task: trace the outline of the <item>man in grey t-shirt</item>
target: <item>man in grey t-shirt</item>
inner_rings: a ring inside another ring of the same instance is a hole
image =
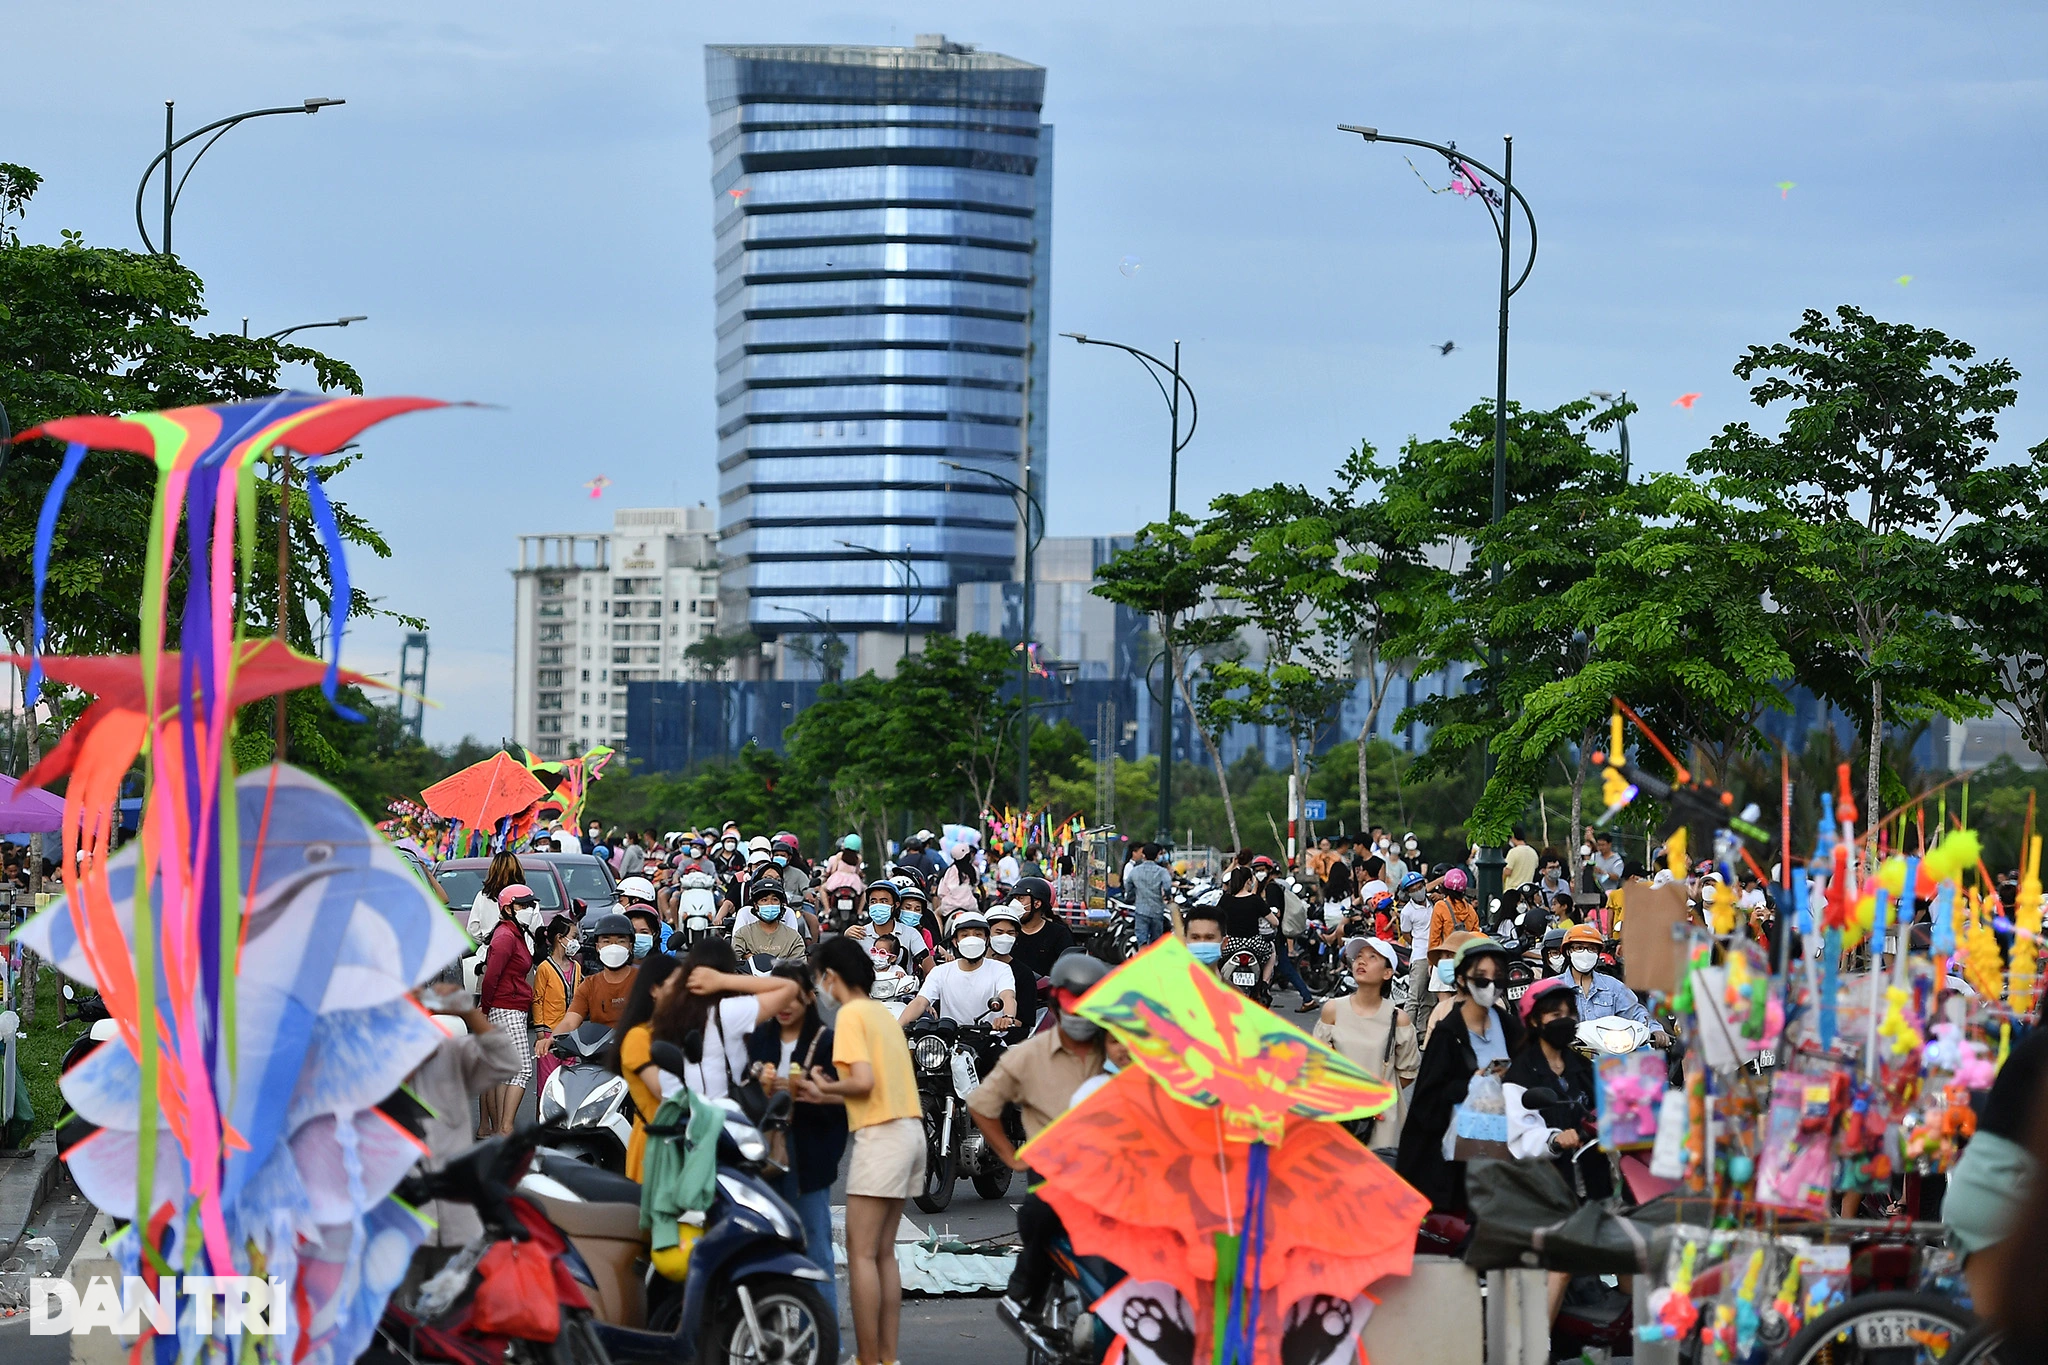
[[[1131,863],[1124,873],[1124,886],[1133,906],[1136,943],[1141,948],[1163,936],[1166,930],[1165,898],[1172,888],[1172,874],[1159,860],[1162,850],[1159,844],[1133,846]]]

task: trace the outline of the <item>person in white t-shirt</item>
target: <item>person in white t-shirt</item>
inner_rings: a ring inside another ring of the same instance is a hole
[[[998,1031],[1012,1027],[1017,1023],[1015,977],[1010,965],[988,957],[988,920],[977,911],[962,911],[955,915],[950,927],[956,959],[940,964],[928,975],[917,997],[910,1002],[898,1022],[906,1028],[929,1009],[934,1009],[939,1017],[963,1024],[987,1024]]]

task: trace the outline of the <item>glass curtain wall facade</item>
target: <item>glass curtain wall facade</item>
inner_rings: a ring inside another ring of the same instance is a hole
[[[1011,577],[1019,553],[1018,512],[1010,493],[977,470],[1044,487],[1051,130],[1040,123],[1044,69],[933,38],[912,47],[708,46],[717,279],[718,440],[723,609],[766,635],[947,629],[958,583]]]

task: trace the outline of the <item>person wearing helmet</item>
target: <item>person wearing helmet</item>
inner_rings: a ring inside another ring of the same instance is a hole
[[[732,939],[733,950],[743,961],[756,954],[766,954],[773,960],[802,962],[806,955],[805,939],[790,922],[782,884],[776,878],[764,876],[756,880],[750,888],[750,906],[754,917],[751,923],[735,932]]]
[[[1469,882],[1462,868],[1453,867],[1446,872],[1441,881],[1442,896],[1433,906],[1426,948],[1433,953],[1451,933],[1460,929],[1475,933],[1482,932],[1477,912],[1469,896]]]
[[[1506,950],[1491,938],[1474,934],[1450,959],[1459,1001],[1429,1033],[1399,1147],[1396,1168],[1401,1177],[1430,1200],[1433,1210],[1462,1214],[1468,1210],[1462,1161],[1445,1159],[1444,1140],[1476,1074],[1502,1075],[1522,1038],[1521,1024],[1505,1001],[1503,977],[1509,959]]]
[[[1646,1007],[1621,980],[1596,970],[1606,943],[1600,930],[1590,923],[1580,923],[1564,933],[1562,942],[1568,977],[1576,996],[1577,1016],[1582,1021],[1618,1016],[1651,1026],[1653,1043],[1659,1047],[1668,1046],[1669,1038],[1652,1020]]]
[[[1022,913],[1013,902],[1004,902],[990,908],[987,914],[990,932],[989,956],[996,962],[1011,966],[1016,988],[1016,1016],[1022,1029],[1027,1029],[1037,1021],[1039,1004],[1036,975],[1029,972],[1019,972],[1014,963],[1014,953],[1020,939]]]
[[[1017,1104],[1027,1139],[1034,1137],[1069,1108],[1078,1087],[1104,1070],[1103,1031],[1076,1011],[1081,998],[1111,970],[1108,965],[1077,950],[1063,956],[1051,965],[1052,1005],[1059,1015],[1059,1024],[1008,1050],[979,1088],[967,1097],[968,1112],[991,1150],[1014,1171],[1025,1171],[1029,1192],[1016,1213],[1021,1249],[1003,1298],[998,1303],[999,1313],[1029,1339],[1036,1333],[1023,1327],[1032,1320],[1053,1276],[1049,1249],[1065,1232],[1060,1218],[1036,1192],[1041,1180],[1026,1167],[1002,1126],[1005,1106]],[[1061,1354],[1048,1343],[1032,1342],[1040,1351],[1058,1359]]]
[[[899,923],[899,898],[906,886],[893,879],[878,879],[867,886],[864,909],[860,917],[845,929],[845,936],[861,942],[864,949],[871,950],[877,940],[887,937],[897,944],[892,960],[899,971],[914,971],[921,975],[932,967],[931,956],[921,928]]]
[[[570,1033],[587,1021],[614,1027],[623,1013],[634,982],[633,947],[636,930],[630,918],[617,912],[600,915],[585,925],[585,933],[594,941],[599,969],[588,973],[579,981],[569,1007],[555,1027],[557,1033]]]
[[[1578,1022],[1574,994],[1565,978],[1552,977],[1533,984],[1520,1000],[1518,1012],[1528,1033],[1502,1078],[1508,1149],[1514,1157],[1527,1160],[1549,1157],[1565,1181],[1585,1201],[1602,1201],[1614,1194],[1613,1168],[1604,1153],[1580,1151],[1596,1138],[1597,1091],[1594,1064],[1574,1047]],[[1567,1272],[1551,1271],[1548,1276],[1549,1312],[1554,1320],[1571,1277]],[[1548,1091],[1555,1100],[1531,1102],[1531,1091]]]
[[[951,928],[955,958],[937,965],[926,977],[918,995],[908,1005],[897,1022],[906,1028],[930,1009],[940,1018],[967,1025],[987,1024],[998,1032],[1014,1027],[1017,1022],[1015,978],[1009,964],[989,959],[989,922],[978,910],[961,910],[952,917]]]
[[[651,880],[644,876],[634,875],[621,879],[616,889],[618,911],[632,918],[638,909],[645,909],[654,917],[657,927],[655,946],[666,949],[668,927],[662,923],[657,906],[657,891]]]
[[[1054,963],[1077,944],[1073,933],[1053,912],[1053,896],[1050,884],[1043,878],[1021,877],[1012,889],[1012,900],[1021,914],[1020,935],[1014,954],[1015,962],[1038,977],[1049,977]]]

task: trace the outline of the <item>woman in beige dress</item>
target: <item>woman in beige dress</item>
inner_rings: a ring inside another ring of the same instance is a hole
[[[1420,1052],[1412,1019],[1387,998],[1387,989],[1399,967],[1394,947],[1382,939],[1355,939],[1345,948],[1345,958],[1357,988],[1351,995],[1323,1004],[1313,1035],[1376,1078],[1400,1090],[1398,1102],[1375,1118],[1349,1125],[1369,1148],[1384,1149],[1397,1146],[1407,1103],[1407,1092],[1420,1068]]]

